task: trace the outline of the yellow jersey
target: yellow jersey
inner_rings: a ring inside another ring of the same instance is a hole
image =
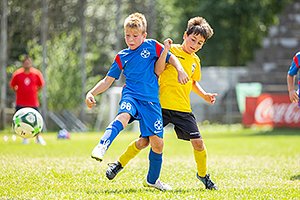
[[[167,109],[184,112],[192,112],[190,102],[190,94],[192,90],[192,85],[193,81],[200,81],[201,77],[201,72],[200,59],[195,53],[189,54],[183,51],[182,46],[183,45],[177,44],[172,45],[170,50],[172,54],[174,54],[179,60],[189,78],[189,82],[183,85],[178,82],[178,73],[174,66],[167,64],[166,69],[162,73],[159,78],[159,95],[160,101],[162,108]]]

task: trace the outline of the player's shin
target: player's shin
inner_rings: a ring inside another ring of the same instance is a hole
[[[121,163],[122,167],[125,167],[129,161],[135,157],[140,151],[136,146],[136,141],[132,141],[134,142],[131,142],[129,146],[127,148],[125,152],[120,156],[119,161]]]
[[[108,150],[108,148],[111,144],[115,138],[119,133],[119,132],[123,130],[123,126],[121,122],[118,120],[114,120],[106,129],[106,130],[99,143],[100,144],[104,145]]]
[[[122,123],[118,120],[115,120],[108,126],[105,132],[98,145],[95,146],[92,152],[91,157],[96,160],[101,162],[103,159],[105,153],[112,142],[119,133],[123,128],[123,127]]]
[[[194,156],[197,166],[197,170],[198,174],[200,177],[204,177],[207,173],[207,151],[205,147],[203,151],[200,151],[194,150]]]
[[[147,182],[151,184],[155,184],[157,179],[158,179],[160,174],[162,163],[162,154],[155,153],[154,150],[153,152],[151,147],[149,154],[149,169],[147,177]]]

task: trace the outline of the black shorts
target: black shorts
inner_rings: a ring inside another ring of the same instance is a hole
[[[177,135],[178,139],[187,140],[193,139],[202,138],[198,128],[197,125],[195,117],[192,112],[183,112],[170,110],[166,109],[162,109],[163,121],[163,125],[164,127],[170,123],[174,124],[174,129]]]

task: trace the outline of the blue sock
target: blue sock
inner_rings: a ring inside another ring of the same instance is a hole
[[[159,178],[162,164],[162,154],[158,154],[152,151],[152,149],[151,147],[149,154],[149,169],[147,177],[147,182],[153,184],[155,183],[158,178]]]
[[[119,133],[119,132],[123,130],[123,126],[121,122],[118,120],[114,120],[116,121],[111,122],[109,126],[107,127],[105,132],[100,141],[99,144],[103,144],[107,146],[107,148],[109,147],[115,138]]]

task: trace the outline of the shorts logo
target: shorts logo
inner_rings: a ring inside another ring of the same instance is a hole
[[[150,55],[150,53],[147,49],[143,49],[140,55],[144,58],[148,58]]]
[[[163,124],[161,120],[157,119],[154,124],[155,129],[159,131],[162,130],[163,126]]]
[[[120,107],[122,110],[125,109],[129,111],[131,110],[132,106],[130,103],[126,102],[122,102],[121,106]]]

